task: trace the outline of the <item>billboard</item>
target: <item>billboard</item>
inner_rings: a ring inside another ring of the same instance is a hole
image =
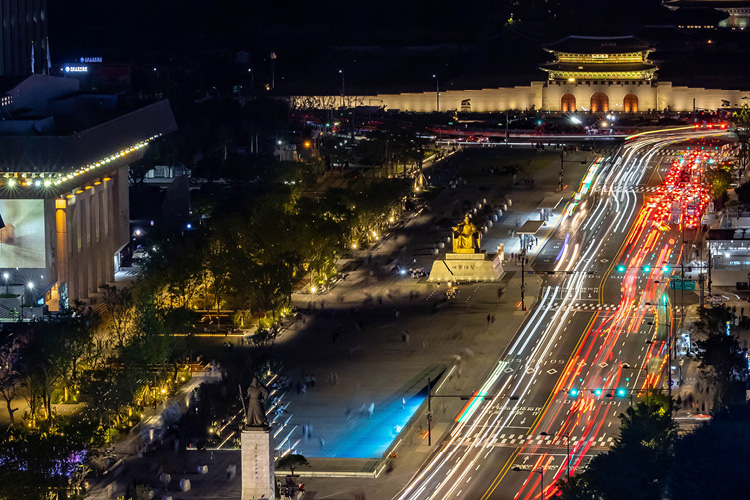
[[[0,217],[4,226],[0,230],[0,268],[46,268],[45,247],[44,200],[18,200],[0,199]]]

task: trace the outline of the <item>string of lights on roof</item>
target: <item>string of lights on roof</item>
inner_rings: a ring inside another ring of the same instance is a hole
[[[5,173],[5,185],[9,187],[23,186],[28,187],[51,187],[56,186],[73,179],[79,176],[106,165],[135,151],[139,150],[148,145],[148,143],[161,136],[161,134],[157,134],[139,142],[130,147],[91,163],[72,172],[64,174],[60,173],[29,173],[27,172]]]

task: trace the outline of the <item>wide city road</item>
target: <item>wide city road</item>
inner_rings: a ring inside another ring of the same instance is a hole
[[[646,134],[625,142],[616,155],[593,162],[575,197],[568,201],[556,232],[533,264],[534,279],[545,279],[538,302],[483,383],[458,416],[448,438],[396,498],[400,500],[433,499],[534,499],[554,496],[558,479],[585,467],[593,455],[607,449],[619,432],[619,416],[632,403],[646,397],[646,388],[664,389],[667,385],[667,328],[678,321],[680,312],[669,293],[669,279],[680,278],[678,265],[695,232],[708,197],[702,183],[702,172],[709,162],[708,151],[682,156],[675,155],[708,135],[705,131]]]

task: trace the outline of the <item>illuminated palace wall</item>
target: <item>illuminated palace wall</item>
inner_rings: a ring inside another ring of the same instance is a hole
[[[562,104],[565,94],[575,97],[575,109],[579,111],[591,110],[592,104],[592,95],[603,92],[608,103],[608,110],[621,112],[630,111],[664,110],[668,108],[672,111],[692,111],[694,97],[696,108],[717,110],[727,103],[732,107],[744,104],[743,98],[750,99],[750,91],[711,89],[673,86],[671,82],[658,82],[653,85],[649,82],[627,81],[608,81],[585,83],[552,82],[533,82],[528,86],[470,90],[448,90],[440,93],[440,111],[458,110],[477,112],[495,112],[510,109],[529,109],[533,106],[537,110],[565,111]],[[436,92],[387,94],[346,97],[347,106],[384,106],[388,110],[397,110],[413,112],[434,112],[436,108]],[[341,105],[342,98],[338,96],[294,96],[289,99],[294,108],[335,109]]]

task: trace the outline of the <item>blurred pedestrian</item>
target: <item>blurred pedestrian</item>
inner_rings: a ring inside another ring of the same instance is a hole
[[[374,412],[374,408],[375,408],[374,402],[371,402],[368,408],[369,418],[372,418]]]
[[[402,409],[406,409],[405,408],[406,403],[405,398],[402,397]]]

